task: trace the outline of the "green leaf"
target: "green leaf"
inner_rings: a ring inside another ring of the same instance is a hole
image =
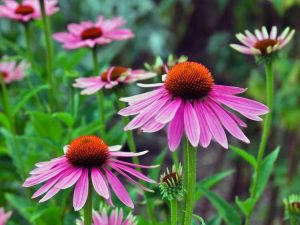
[[[238,213],[235,208],[228,203],[221,197],[217,195],[213,192],[206,189],[207,188],[200,187],[201,190],[215,208],[217,209],[218,213],[223,219],[226,223],[228,225],[241,225],[242,222],[240,217]]]
[[[5,114],[1,112],[0,113],[0,124],[1,124],[5,127],[9,129],[10,128],[10,124],[9,120]]]
[[[257,164],[257,162],[254,156],[253,156],[246,151],[240,148],[233,146],[230,145],[231,150],[233,151],[241,157],[251,165],[252,165],[253,168],[256,168]]]
[[[213,175],[206,178],[205,178],[196,184],[195,202],[196,202],[203,196],[203,192],[201,189],[201,187],[203,187],[207,189],[209,189],[213,187],[225,178],[231,175],[234,171],[233,170],[229,170],[227,171],[221,172]]]
[[[276,160],[277,160],[280,151],[280,147],[279,145],[276,149],[267,156],[266,156],[262,162],[260,169],[260,171],[257,184],[255,188],[254,186],[254,182],[252,182],[251,191],[252,195],[254,196],[255,200],[258,200],[259,199],[267,184],[270,177]],[[256,172],[253,179],[255,180]]]
[[[207,225],[220,225],[222,221],[222,218],[218,215],[215,216],[207,222]]]
[[[245,216],[249,215],[255,205],[256,201],[254,199],[250,198],[249,198],[245,200],[240,200],[239,197],[236,197],[236,203]]]
[[[52,117],[58,119],[64,123],[69,127],[72,127],[74,123],[74,120],[71,114],[63,112],[58,112],[53,114],[52,113]]]
[[[43,90],[45,90],[49,88],[48,85],[42,85],[40,86],[39,86],[33,89],[27,93],[21,98],[13,109],[12,112],[13,115],[16,115],[21,108],[26,104],[29,99],[38,93]]]

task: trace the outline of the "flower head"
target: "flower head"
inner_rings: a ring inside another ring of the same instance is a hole
[[[4,82],[8,84],[13,82],[14,81],[21,80],[23,79],[25,75],[25,71],[29,68],[29,64],[24,61],[21,61],[17,66],[17,62],[15,61],[6,61],[4,62],[0,62],[0,77],[1,75],[4,81]]]
[[[14,0],[3,0],[4,5],[0,5],[0,17],[5,17],[10,19],[19,21],[24,22],[28,22],[34,19],[38,19],[42,17],[41,12],[40,6],[38,0],[23,0],[20,4],[18,1]],[[45,3],[45,9],[47,16],[51,15],[55,13],[59,10],[58,6],[58,1],[56,0],[46,0]]]
[[[104,20],[103,16],[99,16],[96,23],[89,21],[82,22],[78,24],[73,23],[68,25],[68,32],[62,32],[54,34],[53,36],[55,40],[62,43],[64,48],[69,49],[75,49],[79,48],[86,47],[92,48],[98,45],[104,45],[109,43],[115,40],[123,40],[135,37],[131,30],[121,28],[126,22],[120,17],[115,18],[108,20]]]
[[[244,45],[234,44],[229,45],[234,49],[244,54],[248,54],[265,57],[266,59],[267,55],[269,59],[271,56],[275,57],[274,53],[286,46],[292,38],[296,30],[291,30],[288,26],[278,37],[277,32],[277,27],[273,26],[270,33],[268,33],[267,29],[263,26],[261,30],[255,29],[255,35],[246,29],[245,34],[239,33],[236,35],[237,39]]]
[[[285,208],[285,214],[287,219],[295,220],[296,221],[300,222],[300,195],[292,194],[283,200]]]
[[[10,217],[11,217],[12,213],[11,211],[5,213],[4,208],[0,208],[0,225],[5,225]]]
[[[115,67],[111,67],[104,71],[101,75],[87,78],[80,78],[76,79],[76,81],[73,85],[73,86],[78,88],[82,88],[84,90],[80,93],[83,94],[92,94],[103,88],[109,89],[114,87],[121,83],[126,84],[132,83],[137,81],[139,80],[143,80],[151,78],[155,76],[156,76],[156,74],[151,72],[147,72],[143,70],[133,70],[129,68],[117,66]]]
[[[183,177],[182,171],[182,167],[179,163],[179,165],[177,168],[174,164],[171,171],[170,172],[167,168],[167,172],[162,174],[160,178],[160,184],[159,186],[161,193],[163,199],[174,200],[174,199],[179,200],[183,198],[184,194]]]
[[[268,108],[264,105],[255,101],[235,96],[246,91],[246,89],[215,84],[214,79],[211,73],[204,65],[194,62],[184,62],[177,64],[171,68],[165,78],[163,83],[139,85],[145,87],[156,87],[155,90],[142,94],[125,98],[121,98],[121,100],[129,103],[129,106],[119,111],[119,114],[123,116],[137,115],[124,129],[129,130],[139,128],[145,132],[155,132],[162,129],[168,124],[168,139],[169,147],[173,152],[180,145],[183,134],[185,133],[190,143],[195,147],[200,144],[204,147],[208,147],[212,139],[225,148],[228,148],[228,142],[224,129],[238,139],[247,143],[249,143],[248,139],[241,130],[240,127],[246,127],[246,124],[236,115],[223,106],[225,106],[252,120],[262,120],[259,116],[268,113]]]
[[[133,203],[129,195],[124,186],[117,176],[111,171],[112,169],[124,177],[129,181],[147,191],[151,191],[137,182],[134,178],[138,178],[149,183],[155,182],[133,168],[153,168],[153,166],[146,166],[129,163],[116,159],[116,157],[132,157],[144,155],[147,151],[138,153],[124,152],[119,151],[122,146],[108,146],[101,138],[94,136],[81,136],[73,141],[64,148],[65,154],[61,157],[53,159],[47,162],[41,162],[36,164],[37,168],[30,172],[30,176],[23,184],[24,187],[30,187],[45,182],[33,195],[34,198],[44,195],[40,202],[46,201],[56,195],[60,190],[68,188],[75,185],[73,200],[73,206],[76,211],[83,207],[87,199],[89,190],[90,180],[96,192],[111,204],[111,196],[109,186],[118,198],[126,205],[132,208],[134,207]]]
[[[124,220],[124,217],[123,210],[118,208],[111,211],[110,215],[108,215],[106,210],[105,209],[100,213],[94,211],[93,214],[93,221],[92,225],[137,225],[136,219],[132,214],[128,214],[128,215]],[[84,222],[82,221],[78,221],[78,225],[84,225]]]

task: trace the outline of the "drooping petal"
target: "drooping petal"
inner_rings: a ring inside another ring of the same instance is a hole
[[[81,176],[78,180],[75,187],[73,197],[73,206],[75,211],[77,211],[81,209],[85,204],[88,196],[89,189],[88,170],[89,169],[83,169]]]
[[[144,155],[150,151],[143,151],[141,152],[136,153],[130,152],[110,152],[110,156],[121,157],[133,157],[140,156]]]
[[[98,194],[106,199],[108,199],[110,197],[109,194],[109,190],[107,185],[106,184],[104,175],[101,172],[99,168],[93,168],[91,173],[91,177],[93,185],[95,189]]]
[[[186,135],[189,141],[192,145],[193,147],[197,147],[199,143],[200,135],[200,131],[199,122],[195,111],[193,107],[189,101],[186,101],[184,111],[184,126]]]
[[[182,104],[182,100],[178,98],[177,99],[171,100],[166,104],[162,110],[156,115],[155,120],[160,123],[165,124],[171,121],[174,117],[178,109]]]

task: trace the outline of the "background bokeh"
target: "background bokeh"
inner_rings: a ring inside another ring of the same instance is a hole
[[[51,17],[52,28],[54,32],[63,31],[68,23],[86,20],[95,20],[99,14],[109,18],[115,16],[123,16],[128,22],[127,26],[133,30],[136,37],[128,41],[123,41],[101,48],[100,52],[101,66],[104,67],[110,64],[138,68],[143,67],[145,62],[153,65],[158,55],[166,62],[169,54],[177,56],[185,55],[191,60],[203,63],[211,70],[217,83],[244,87],[248,87],[247,96],[265,103],[264,73],[263,67],[256,64],[253,57],[241,55],[230,48],[229,44],[238,42],[235,38],[235,33],[248,29],[251,31],[264,25],[269,29],[276,24],[282,31],[287,25],[297,30],[291,44],[281,53],[281,57],[274,65],[276,83],[275,88],[275,111],[271,136],[268,143],[268,151],[273,150],[276,146],[281,145],[280,156],[267,188],[255,212],[253,224],[262,225],[277,225],[284,224],[282,199],[291,193],[300,193],[299,153],[300,145],[300,37],[298,33],[300,26],[300,0],[294,0],[132,0],[128,1],[112,0],[86,0],[84,1],[60,1],[60,12]],[[26,159],[27,174],[36,161],[48,160],[51,156],[61,154],[61,146],[65,144],[66,129],[58,122],[41,113],[31,112],[32,108],[28,104],[26,113],[21,113],[18,118],[19,140]],[[226,177],[212,189],[234,205],[235,196],[247,196],[251,175],[251,168],[232,151],[222,149],[213,143],[207,150],[200,149],[198,153],[198,181],[218,172],[227,172]],[[16,182],[17,173],[11,169],[10,164],[15,162],[9,149],[10,134],[1,128],[0,145],[0,205],[4,205],[8,202],[16,212],[14,221],[23,221],[9,224],[27,224],[26,217],[38,207],[19,195],[24,194],[20,186],[20,182]],[[70,104],[67,88],[76,76],[92,76],[92,61],[90,53],[85,49],[68,52],[55,42],[55,54],[54,75],[58,83],[62,84],[56,98],[67,105]],[[15,22],[0,18],[0,56],[8,55],[13,58],[20,59],[26,56],[25,43],[23,27]],[[145,134],[135,133],[139,150],[150,149],[149,157],[154,159],[158,154],[165,153],[166,139],[164,131],[153,134]],[[97,130],[97,124],[92,124],[93,117],[88,109],[96,106],[93,97],[81,101],[77,117],[79,128],[69,127],[72,131],[69,138],[88,131]],[[229,142],[256,154],[261,132],[261,123],[249,122],[246,133],[252,144],[249,148],[233,139]],[[58,198],[50,211],[46,203],[34,216],[43,218],[36,224],[60,224],[50,216],[54,213],[62,215]],[[197,204],[196,213],[208,221],[219,213],[207,199],[203,198]],[[121,132],[122,123],[116,118],[111,118],[110,143],[115,144],[124,139]],[[39,62],[32,72],[39,73],[43,70],[44,53],[37,44],[34,48],[35,59]],[[40,32],[41,22],[35,21],[33,40],[42,45],[44,40]],[[27,91],[20,91],[25,84],[19,83],[10,90],[16,101]],[[112,92],[106,92],[109,119],[116,111],[109,101],[115,98]],[[157,210],[157,218],[163,220],[163,202],[154,202],[154,210]],[[163,168],[171,165],[172,159],[168,153],[163,163]],[[142,92],[133,84],[127,94]],[[70,211],[64,223],[69,225],[74,216]],[[142,212],[142,204],[137,206],[136,213]],[[149,163],[149,158],[143,157],[142,162]],[[73,211],[67,205],[63,210]],[[51,218],[51,223],[48,223],[46,218]],[[37,77],[35,83],[40,82]],[[44,122],[40,124],[41,117]],[[149,198],[155,198],[149,194]]]

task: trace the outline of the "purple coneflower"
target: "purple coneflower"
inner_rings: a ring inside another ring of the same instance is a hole
[[[25,71],[29,68],[29,64],[24,61],[21,61],[17,66],[17,62],[15,61],[8,61],[6,62],[0,62],[0,75],[3,78],[4,82],[8,84],[13,82],[14,81],[21,80],[23,79],[25,75]]]
[[[135,37],[131,30],[120,28],[127,22],[120,17],[107,20],[105,20],[102,16],[98,16],[98,22],[94,23],[92,21],[88,21],[82,22],[78,24],[73,23],[68,25],[68,32],[62,32],[54,34],[53,36],[56,41],[63,43],[63,47],[67,49],[75,49],[85,47],[93,48],[98,45],[104,45],[109,43],[115,40],[123,40]]]
[[[11,217],[12,213],[11,211],[7,212],[4,211],[4,208],[0,208],[0,225],[5,225],[10,217]]]
[[[46,182],[33,195],[33,199],[45,194],[40,202],[46,201],[56,195],[60,190],[68,188],[75,185],[73,200],[73,204],[75,211],[79,210],[85,205],[89,192],[90,179],[96,192],[111,204],[111,200],[110,187],[118,198],[126,205],[133,209],[134,205],[127,191],[122,183],[116,175],[111,171],[112,169],[132,183],[147,191],[151,191],[137,182],[132,178],[137,178],[150,183],[155,182],[133,168],[153,168],[153,166],[146,166],[129,163],[116,159],[116,157],[132,157],[144,155],[147,151],[137,153],[125,152],[120,152],[121,146],[108,146],[101,138],[94,136],[81,136],[73,141],[64,148],[65,154],[61,157],[53,159],[47,162],[41,162],[36,164],[37,168],[30,172],[30,176],[23,184],[24,187],[29,187]]]
[[[237,112],[249,119],[258,121],[263,120],[259,117],[269,111],[266,106],[258,102],[237,96],[247,90],[243,88],[220,85],[215,84],[212,74],[204,65],[194,62],[183,62],[172,67],[166,76],[163,83],[152,84],[148,85],[140,85],[146,87],[157,87],[155,90],[142,94],[130,97],[121,98],[121,100],[129,103],[129,106],[118,112],[123,116],[137,115],[124,129],[129,130],[139,128],[145,132],[155,132],[163,128],[168,124],[168,142],[170,150],[173,151],[180,145],[182,137],[184,133],[191,144],[195,147],[200,144],[204,147],[208,147],[212,139],[225,148],[228,148],[228,142],[224,129],[238,139],[249,144],[249,141],[240,128],[247,125],[236,115],[227,109],[228,108]]]
[[[143,80],[151,78],[155,76],[156,76],[156,74],[151,72],[147,72],[143,70],[133,70],[129,68],[117,66],[115,67],[111,67],[104,71],[101,75],[92,77],[84,78],[80,78],[76,79],[76,81],[73,85],[73,86],[78,88],[82,88],[84,90],[80,93],[83,94],[90,95],[102,89],[103,88],[109,89],[114,87],[121,83],[126,84],[132,83],[137,81],[139,80]]]

